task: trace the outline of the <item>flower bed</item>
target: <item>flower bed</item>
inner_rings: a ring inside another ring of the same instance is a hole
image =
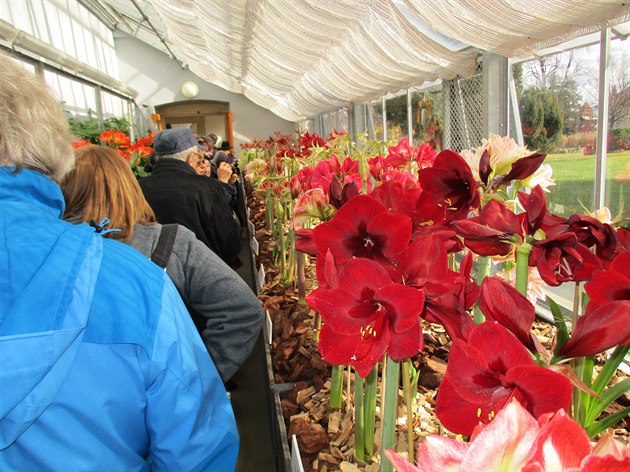
[[[368,462],[357,460],[354,450],[354,423],[352,397],[354,375],[345,371],[342,408],[330,408],[331,366],[324,361],[318,351],[315,335],[316,313],[298,299],[296,284],[282,284],[280,270],[274,267],[273,252],[278,243],[271,236],[271,231],[265,228],[265,201],[257,199],[250,185],[247,185],[252,210],[251,218],[257,229],[255,236],[260,243],[259,262],[266,267],[267,280],[259,295],[273,321],[272,368],[276,384],[294,384],[293,388],[283,395],[281,403],[289,438],[296,434],[305,471],[316,470],[358,470],[375,471],[380,469],[379,441],[381,430],[380,408],[377,409],[375,444],[375,454]],[[414,407],[413,427],[414,449],[429,435],[434,434],[454,438],[458,437],[442,426],[435,413],[436,393],[446,371],[449,349],[452,344],[443,327],[437,324],[423,323],[424,351],[412,359],[414,366],[420,373]],[[396,435],[396,449],[404,454],[408,447],[408,430],[403,404],[403,388],[399,392],[398,425]],[[556,335],[556,329],[548,323],[537,320],[531,330],[544,347],[550,348]],[[630,429],[630,418],[626,417],[609,432],[627,442]],[[313,261],[306,267],[306,288],[309,293],[318,286]],[[630,399],[627,395],[606,409],[606,414],[612,414],[630,405]],[[623,381],[627,377],[618,372],[612,383]],[[602,367],[602,357],[597,364]]]

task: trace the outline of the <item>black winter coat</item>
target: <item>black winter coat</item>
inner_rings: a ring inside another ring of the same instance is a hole
[[[198,175],[190,165],[183,161],[167,158],[157,160],[151,175],[140,179],[139,183],[145,197],[155,213],[160,224],[178,223],[194,232],[197,238],[205,244],[230,266],[234,267],[239,265],[239,255],[241,247],[239,226],[226,202],[220,182],[205,176]]]

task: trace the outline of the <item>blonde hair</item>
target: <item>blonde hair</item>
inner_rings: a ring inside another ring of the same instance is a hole
[[[66,201],[66,208],[64,219],[79,223],[94,220],[98,223],[105,217],[109,218],[110,222],[106,229],[120,229],[120,232],[107,233],[106,237],[127,242],[132,238],[134,224],[138,223],[148,225],[156,222],[155,215],[145,198],[136,178],[125,159],[111,148],[93,145],[76,148],[76,166],[60,184]]]
[[[74,166],[74,155],[70,143],[72,139],[66,118],[59,102],[45,84],[43,78],[33,75],[7,54],[0,52],[0,166],[13,166],[17,169],[27,168],[40,172],[58,183]]]

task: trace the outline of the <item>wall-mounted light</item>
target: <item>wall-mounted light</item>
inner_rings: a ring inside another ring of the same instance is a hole
[[[184,96],[188,98],[192,98],[196,97],[199,93],[199,87],[195,82],[191,81],[187,81],[181,86],[181,91]]]

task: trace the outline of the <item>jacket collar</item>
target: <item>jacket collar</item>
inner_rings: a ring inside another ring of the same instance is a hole
[[[65,209],[65,201],[61,190],[58,184],[49,178],[38,172],[28,169],[22,169],[16,172],[15,167],[11,166],[0,166],[0,201],[5,202],[12,202],[22,204],[27,204],[32,207],[39,207],[44,210],[52,212],[53,216],[58,219],[61,218]]]
[[[173,172],[181,173],[185,173],[194,175],[198,175],[193,167],[188,164],[187,162],[176,159],[168,158],[158,158],[158,159],[151,174],[157,174]]]

